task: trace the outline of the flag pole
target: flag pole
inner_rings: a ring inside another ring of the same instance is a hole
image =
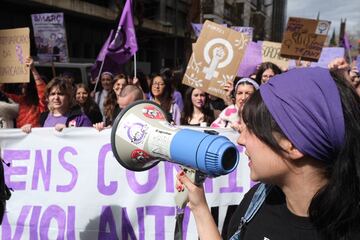
[[[136,51],[134,54],[134,78],[136,78],[137,67],[136,58]]]
[[[347,49],[348,56],[349,58],[349,62],[351,66],[352,63],[352,58],[351,54],[350,49]]]
[[[101,64],[98,75],[96,79],[96,81],[95,86],[93,91],[96,92],[96,89],[99,82],[102,71],[104,64],[106,58],[104,58]]]

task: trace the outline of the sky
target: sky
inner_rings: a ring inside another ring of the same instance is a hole
[[[360,38],[360,0],[287,0],[287,17],[296,17],[311,18],[316,19],[318,12],[320,12],[320,20],[327,20],[331,21],[331,26],[330,30],[329,35],[332,34],[334,27],[337,35],[338,36],[340,29],[340,25],[341,19],[346,19],[346,32],[347,32],[354,37]]]

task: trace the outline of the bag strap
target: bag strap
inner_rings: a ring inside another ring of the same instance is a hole
[[[240,234],[242,229],[247,223],[251,221],[251,220],[255,215],[258,211],[262,205],[270,191],[272,187],[272,186],[267,184],[261,183],[254,194],[250,203],[246,211],[244,216],[241,218],[240,223],[238,229],[235,233],[230,239],[231,240],[240,240]]]

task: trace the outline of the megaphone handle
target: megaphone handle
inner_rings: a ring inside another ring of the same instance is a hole
[[[194,184],[199,185],[203,183],[206,177],[203,173],[200,172],[190,168],[184,167],[182,167],[182,168],[187,176]],[[185,187],[184,191],[180,192],[177,192],[176,196],[175,194],[175,200],[176,204],[179,209],[184,209],[188,201],[188,191]]]

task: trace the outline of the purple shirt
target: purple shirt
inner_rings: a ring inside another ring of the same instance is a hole
[[[57,124],[64,124],[65,126],[67,119],[67,117],[65,116],[54,116],[50,113],[49,113],[44,123],[44,126],[42,127],[53,127]]]
[[[75,118],[69,121],[68,127],[92,127],[92,123],[91,122],[87,116],[83,114],[76,116]],[[50,112],[46,119],[43,127],[53,127],[57,124],[62,124],[66,125],[66,124],[68,117],[66,116],[53,116]]]

